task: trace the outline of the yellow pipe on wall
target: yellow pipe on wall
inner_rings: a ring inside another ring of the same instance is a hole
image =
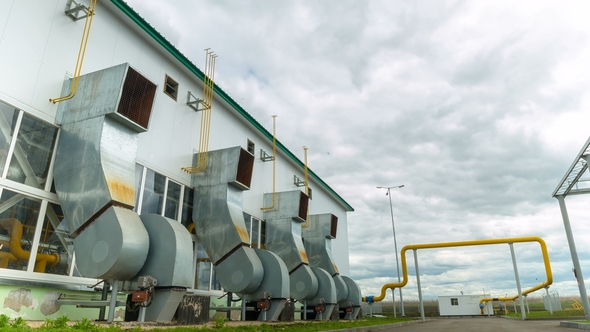
[[[69,93],[67,95],[56,98],[49,99],[53,104],[63,101],[71,99],[76,95],[77,90],[82,69],[82,65],[84,61],[84,58],[88,41],[93,18],[96,10],[97,0],[90,0],[89,3],[86,19],[81,42],[75,69],[72,80]]]
[[[10,230],[10,239],[9,243],[10,253],[18,260],[28,261],[30,257],[31,253],[22,249],[21,242],[23,230],[23,226],[19,220],[14,218],[10,218],[6,219],[0,219],[0,226],[5,229]],[[52,267],[57,265],[60,260],[59,254],[49,254],[37,253],[35,261],[35,265],[34,272],[39,272],[44,273],[47,265]]]
[[[260,209],[264,211],[265,211],[274,209],[275,205],[276,187],[276,119],[277,115],[272,115],[273,121],[273,172],[272,199],[272,203],[270,207],[264,207]]]
[[[408,275],[407,264],[405,254],[407,250],[429,249],[455,247],[472,246],[498,244],[504,244],[528,242],[537,242],[540,244],[544,262],[547,279],[546,281],[529,289],[525,290],[522,294],[525,295],[548,286],[552,284],[553,280],[547,248],[543,239],[535,236],[529,236],[531,237],[508,238],[504,238],[484,240],[474,240],[436,243],[424,244],[412,244],[404,246],[401,251],[401,259],[403,278],[401,282],[397,283],[389,283],[384,285],[381,290],[381,295],[373,297],[373,301],[381,301],[385,298],[387,289],[392,289],[392,291],[396,288],[403,287],[408,283]],[[499,298],[499,300],[511,300],[519,297],[517,296],[513,298]],[[485,302],[486,298],[479,302]],[[490,297],[487,301],[493,300]]]

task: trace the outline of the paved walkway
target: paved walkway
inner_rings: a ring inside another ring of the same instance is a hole
[[[563,332],[570,331],[580,331],[579,329],[560,327],[560,320],[528,320],[524,321],[516,319],[503,318],[497,317],[466,317],[464,318],[433,318],[426,322],[384,329],[379,329],[379,332],[384,332],[388,331],[395,332],[420,332],[424,331],[433,332],[469,332],[473,331],[482,332],[497,332],[506,331],[512,332],[516,331],[521,332],[554,331],[559,331]]]

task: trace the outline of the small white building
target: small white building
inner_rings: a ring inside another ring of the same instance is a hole
[[[480,301],[485,296],[483,295],[454,295],[450,296],[439,296],[438,299],[440,316],[471,316],[482,315],[479,305]],[[491,302],[486,302],[483,315],[494,315],[493,306]],[[486,295],[486,298],[490,296]]]

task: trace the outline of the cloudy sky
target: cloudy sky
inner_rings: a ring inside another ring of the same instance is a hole
[[[302,159],[301,145],[309,146],[309,166],[356,209],[349,214],[350,274],[360,285],[365,295],[378,294],[382,284],[396,280],[389,199],[377,186],[406,185],[392,191],[398,249],[408,244],[536,235],[547,240],[555,281],[551,289],[563,295],[579,295],[557,200],[550,196],[590,134],[590,47],[590,3],[583,1],[359,1],[333,0],[267,1],[178,0],[174,1],[128,0],[129,4],[201,68],[204,61],[203,48],[211,47],[218,55],[215,82],[271,131],[273,114],[277,115],[278,138]],[[418,251],[424,296],[490,293],[494,296],[517,294],[508,244],[507,245]],[[585,275],[590,278],[590,217],[586,215],[590,197],[580,196],[566,199]],[[523,289],[546,280],[538,244],[515,244]],[[408,253],[411,279],[404,291],[404,298],[417,299],[412,254]]]

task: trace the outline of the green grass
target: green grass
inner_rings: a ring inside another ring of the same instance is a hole
[[[541,311],[531,311],[525,315],[528,318],[557,318],[580,317],[585,315],[583,309],[576,310],[572,309],[570,310],[565,310],[553,311],[553,315],[548,311],[543,310]],[[511,312],[506,316],[513,317],[522,317],[520,312],[517,313]]]
[[[290,323],[286,323],[260,324],[254,323],[237,326],[232,326],[224,320],[219,319],[215,321],[209,326],[184,326],[160,328],[156,327],[150,327],[149,331],[157,331],[176,332],[191,331],[224,332],[233,331],[256,332],[284,331],[293,332],[305,332],[335,330],[349,328],[380,325],[409,321],[414,320],[411,318],[396,318],[387,317],[383,318],[365,318],[360,320],[350,321],[325,321],[317,322],[313,321]],[[145,331],[140,326],[123,328],[117,323],[107,326],[96,324],[86,319],[77,322],[72,326],[67,326],[67,317],[65,316],[54,320],[48,319],[39,328],[33,329],[27,326],[24,320],[20,319],[9,321],[6,316],[0,314],[0,331],[37,331],[41,332],[66,331],[116,332],[121,331]]]

